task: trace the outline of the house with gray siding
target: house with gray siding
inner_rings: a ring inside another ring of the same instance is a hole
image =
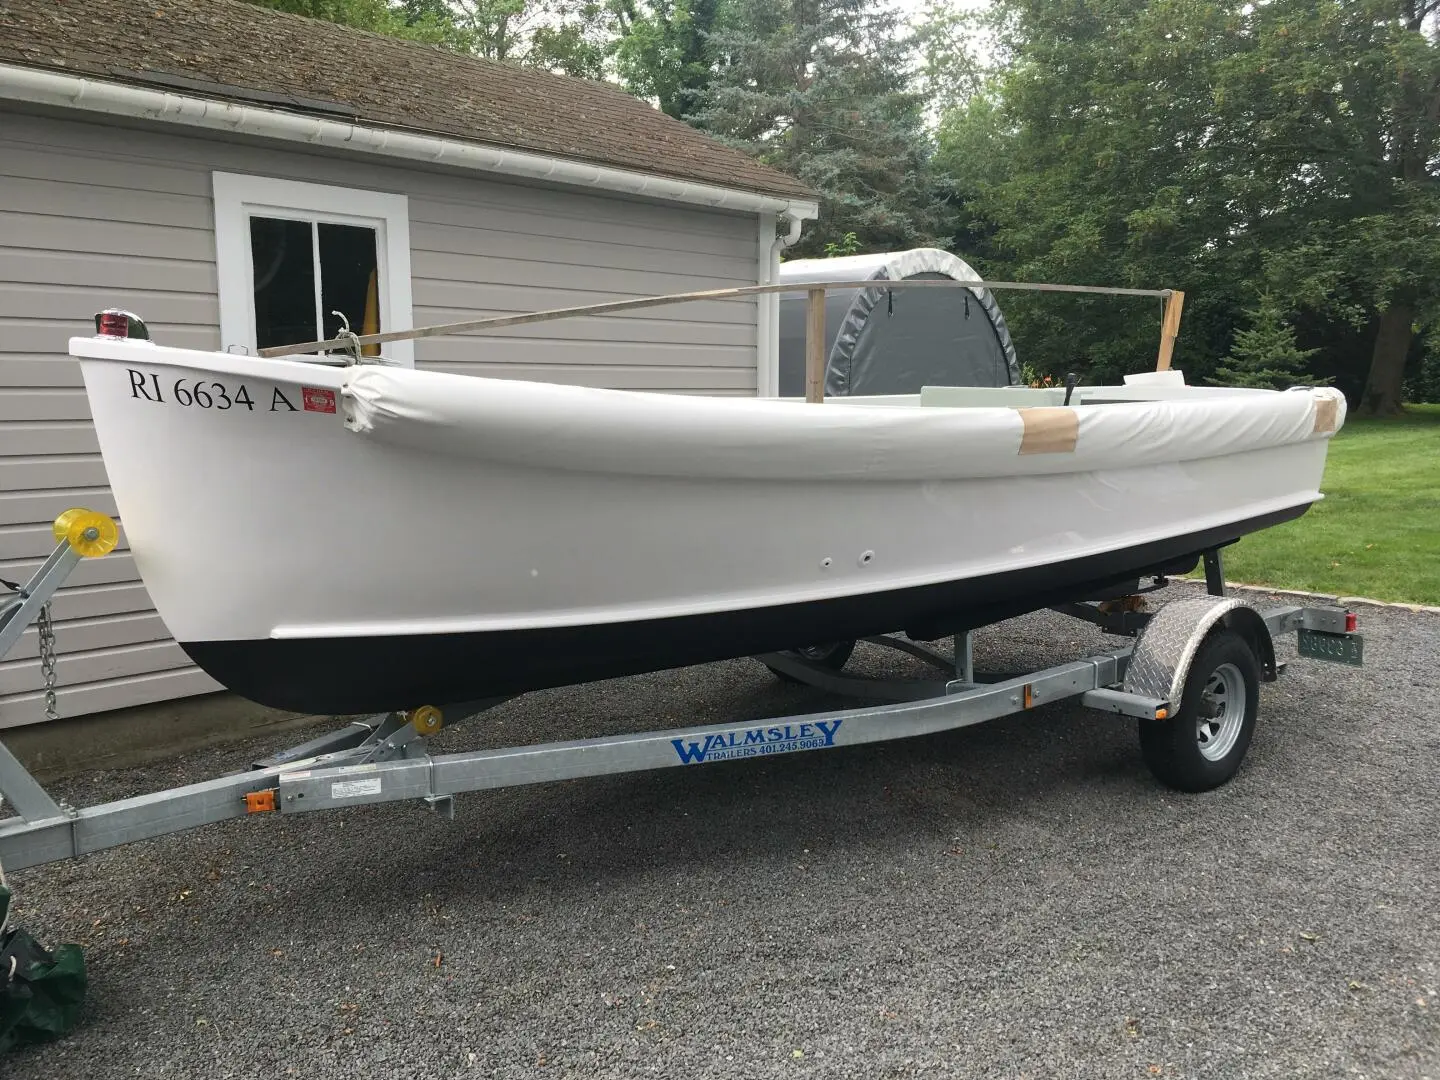
[[[226,0],[0,0],[0,579],[25,580],[53,546],[50,521],[71,505],[116,513],[68,337],[93,332],[93,313],[117,305],[139,313],[159,342],[193,348],[245,350],[330,336],[342,310],[353,327],[384,330],[665,293],[774,281],[780,249],[817,210],[814,192],[610,86],[482,61]],[[775,395],[777,339],[772,296],[540,324],[486,337],[421,339],[386,355],[428,369],[619,388],[698,394]],[[57,625],[59,713],[79,716],[216,692],[220,688],[189,663],[153,610],[124,545],[79,567],[53,605]],[[44,720],[41,668],[33,629],[19,650],[0,662],[0,730]],[[223,527],[223,523],[176,522],[176,528]]]

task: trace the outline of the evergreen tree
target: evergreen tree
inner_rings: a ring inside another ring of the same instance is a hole
[[[1251,326],[1237,332],[1228,356],[1223,359],[1211,380],[1220,385],[1272,389],[1281,389],[1304,382],[1306,361],[1318,350],[1298,348],[1294,331],[1277,301],[1267,293],[1262,296],[1258,307],[1246,311]]]
[[[734,0],[721,23],[709,36],[709,50],[716,69],[689,121],[812,185],[823,196],[820,221],[809,226],[793,254],[818,254],[853,231],[864,250],[884,250],[936,243],[944,212],[930,173],[931,146],[923,124],[923,99],[911,89],[911,51],[895,11],[884,5],[860,0]]]

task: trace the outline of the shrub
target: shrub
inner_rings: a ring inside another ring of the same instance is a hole
[[[1210,381],[1218,385],[1277,389],[1317,380],[1306,377],[1306,362],[1319,350],[1298,348],[1294,330],[1278,302],[1267,293],[1262,295],[1258,308],[1245,310],[1251,326],[1237,332],[1229,353],[1217,368]]]

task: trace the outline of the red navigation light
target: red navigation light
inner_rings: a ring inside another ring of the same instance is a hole
[[[124,339],[128,337],[129,325],[129,319],[125,314],[117,311],[105,311],[97,315],[96,319],[98,336]]]
[[[95,314],[96,335],[105,338],[149,341],[148,329],[140,318],[132,312],[116,308],[110,308]]]

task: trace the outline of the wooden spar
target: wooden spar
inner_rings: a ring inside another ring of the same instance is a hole
[[[1175,340],[1178,335],[1185,293],[1175,289],[1166,296],[1163,310],[1161,339],[1156,370],[1165,371],[1170,369]]]
[[[806,372],[806,401],[810,403],[823,403],[827,355],[825,335],[826,326],[825,315],[825,302],[826,292],[824,288],[810,288],[808,292],[805,346]]]
[[[1047,292],[1061,292],[1127,296],[1164,297],[1171,295],[1168,290],[1156,290],[997,281],[960,281],[952,279],[871,279],[862,281],[808,282],[781,283],[655,296],[430,326],[421,328],[360,335],[356,339],[340,338],[264,348],[257,351],[259,357],[273,358],[397,341],[490,330],[580,316],[612,314],[625,311],[694,301],[727,300],[767,294],[800,292],[815,289],[883,289],[926,288],[1014,289]]]

